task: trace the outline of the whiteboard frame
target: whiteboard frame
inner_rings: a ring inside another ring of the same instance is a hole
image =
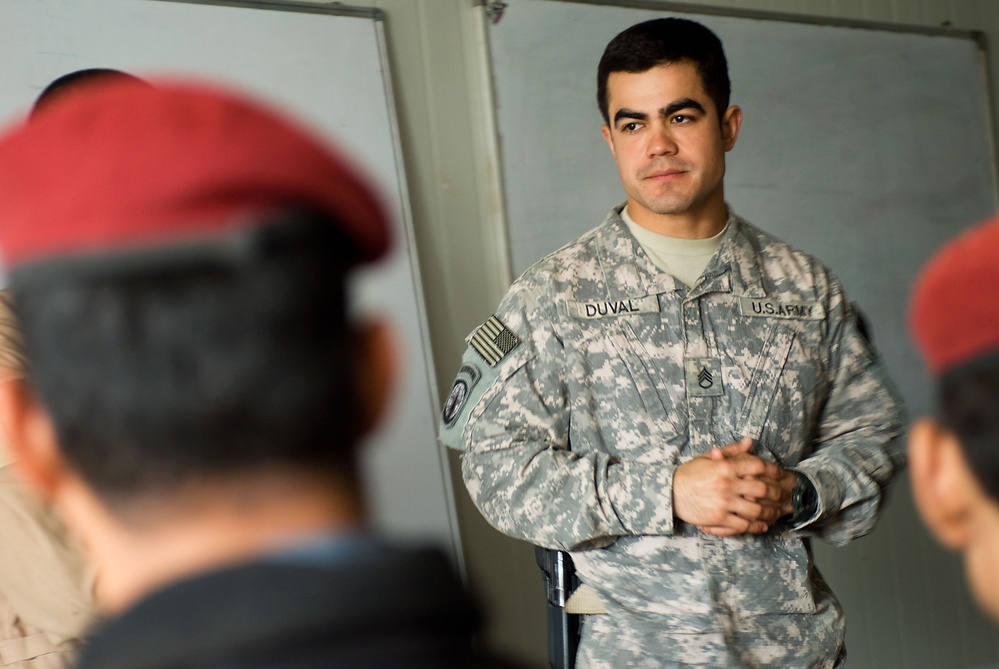
[[[419,361],[425,368],[423,378],[414,378],[411,383],[425,389],[425,411],[431,431],[428,435],[436,456],[436,471],[442,484],[446,517],[441,519],[441,535],[436,538],[443,542],[446,535],[450,545],[443,546],[460,572],[465,575],[465,568],[453,486],[446,452],[437,439],[436,426],[439,409],[438,385],[430,341],[425,298],[412,218],[411,200],[405,166],[385,28],[386,13],[380,8],[333,3],[319,3],[296,0],[283,1],[279,0],[145,0],[149,2],[197,6],[222,7],[353,18],[371,21],[386,108],[385,112],[389,123],[388,133],[391,144],[392,173],[395,179],[395,190],[384,193],[393,200],[398,197],[396,208],[398,216],[396,245],[404,245],[403,256],[409,264],[409,281],[413,290],[416,319],[415,328],[419,337],[417,344],[421,353]],[[421,411],[414,402],[411,406],[412,411]]]
[[[985,33],[979,31],[942,27],[924,26],[825,16],[818,16],[779,11],[734,8],[706,5],[693,5],[676,2],[649,0],[548,0],[554,2],[617,7],[682,13],[789,22],[828,26],[855,28],[883,31],[954,37],[967,37],[975,40],[984,51],[986,47]]]
[[[293,12],[326,14],[370,19],[381,22],[385,17],[384,11],[380,8],[335,4],[327,5],[291,0],[284,2],[269,0],[152,0],[162,2],[172,2],[180,4],[195,4],[234,7],[241,8],[267,9]]]
[[[385,93],[399,194],[401,215],[400,228],[411,268],[411,278],[415,295],[423,361],[426,368],[427,399],[431,415],[435,421],[439,411],[437,401],[439,389],[430,342],[425,299],[416,244],[409,191],[404,159],[384,24],[385,12],[379,8],[336,4],[326,5],[297,1],[279,2],[266,0],[145,0],[151,2],[164,2],[180,4],[217,6],[330,15],[369,19],[373,21],[383,75],[382,82]],[[450,554],[455,565],[464,579],[466,573],[452,480],[446,454],[434,434],[434,444],[446,501],[447,521],[451,539]]]
[[[400,192],[400,207],[402,215],[401,228],[409,256],[413,287],[415,292],[424,364],[426,368],[427,398],[434,424],[441,411],[438,405],[439,388],[431,346],[425,298],[419,261],[401,138],[384,25],[384,13],[379,9],[372,9],[372,18],[376,23],[375,27],[379,50],[383,66],[383,75],[392,141],[395,151],[396,169]],[[437,454],[438,465],[444,487],[448,517],[447,521],[451,537],[451,556],[463,579],[467,579],[467,575],[455,500],[455,493],[446,451],[437,438],[435,426],[433,446]]]

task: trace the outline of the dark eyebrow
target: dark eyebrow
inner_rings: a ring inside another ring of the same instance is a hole
[[[668,117],[675,113],[685,109],[690,109],[701,112],[702,114],[706,112],[704,108],[698,101],[688,98],[684,98],[673,102],[659,110],[659,114],[664,117]]]
[[[615,113],[614,118],[614,124],[617,125],[618,121],[622,119],[644,120],[648,120],[648,115],[644,113],[622,108]]]
[[[659,110],[659,115],[663,117],[667,117],[686,109],[697,111],[703,114],[706,113],[705,108],[696,100],[689,98],[684,98],[675,101],[664,107]],[[648,119],[648,115],[644,113],[625,108],[622,108],[615,113],[613,121],[615,126],[622,119],[629,119],[643,121]]]

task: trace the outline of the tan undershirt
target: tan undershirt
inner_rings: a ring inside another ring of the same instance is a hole
[[[684,239],[672,237],[654,232],[639,225],[631,218],[625,206],[621,213],[622,218],[637,241],[655,265],[661,270],[670,274],[689,287],[693,286],[701,275],[712,257],[720,246],[722,237],[729,224],[714,236],[706,239]]]

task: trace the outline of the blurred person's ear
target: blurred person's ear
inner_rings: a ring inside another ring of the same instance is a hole
[[[65,478],[65,461],[59,449],[55,429],[48,414],[36,397],[28,382],[20,377],[0,382],[0,420],[10,453],[15,462],[15,466],[24,480],[43,500],[51,501],[56,497]]]
[[[394,388],[398,369],[398,360],[394,336],[389,325],[383,321],[369,321],[359,327],[357,336],[358,344],[357,364],[355,368],[356,380],[362,415],[361,429],[364,434],[378,426],[387,412]]]
[[[955,434],[932,420],[924,418],[914,424],[909,432],[908,463],[914,500],[924,522],[939,542],[948,548],[958,550],[965,548],[972,539],[976,507],[984,501],[985,494],[967,463],[960,443]]]

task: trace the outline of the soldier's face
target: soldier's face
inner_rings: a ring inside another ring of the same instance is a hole
[[[640,224],[651,215],[696,215],[710,207],[724,206],[723,183],[725,168],[724,154],[734,146],[741,121],[741,110],[731,106],[720,120],[693,62],[682,61],[655,67],[641,73],[613,72],[607,78],[609,123],[601,129],[615,159],[628,199],[628,212]]]

